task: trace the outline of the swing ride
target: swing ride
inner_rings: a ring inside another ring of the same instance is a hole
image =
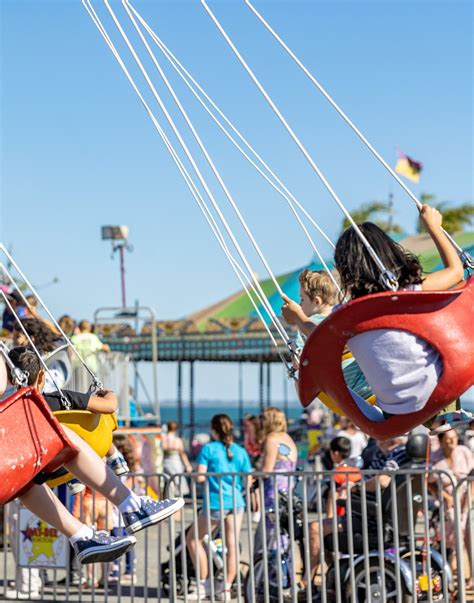
[[[227,32],[204,0],[200,3],[228,46],[361,240],[377,269],[386,292],[372,295],[344,304],[316,328],[300,354],[287,327],[270,302],[248,258],[223,212],[213,188],[167,106],[122,22],[107,0],[103,3],[133,61],[162,113],[178,144],[171,140],[137,83],[91,0],[80,0],[135,92],[172,158],[217,241],[248,297],[277,354],[292,379],[298,375],[300,400],[305,407],[321,394],[328,405],[345,413],[367,433],[379,439],[403,434],[431,417],[472,385],[474,378],[474,351],[472,341],[468,336],[473,304],[472,277],[462,288],[452,291],[426,292],[398,291],[397,277],[388,270],[278,106],[239,51]],[[443,362],[443,373],[430,399],[421,412],[387,418],[374,406],[363,400],[356,401],[348,390],[342,373],[341,362],[347,341],[354,335],[379,328],[404,330],[425,340],[439,352]],[[61,400],[65,409],[53,416],[39,393],[33,389],[23,387],[0,403],[2,421],[0,475],[0,502],[11,500],[41,472],[52,472],[74,455],[74,449],[61,431],[60,424],[68,425],[103,456],[117,423],[85,411],[71,411],[63,394]],[[214,177],[279,295],[283,297],[283,290],[193,122],[156,56],[151,44],[155,45],[228,140],[285,201],[311,247],[343,299],[340,286],[314,241],[305,223],[304,218],[334,250],[334,244],[306,209],[170,50],[128,0],[122,0],[124,14],[143,46],[142,51],[150,60],[190,132],[205,161],[206,167]],[[245,4],[327,100],[350,128],[420,209],[422,204],[249,1],[245,0]],[[8,251],[1,244],[0,249],[34,295],[64,339],[67,347],[90,374],[93,390],[102,390],[103,386],[81,357]],[[20,424],[24,440],[24,457],[12,459],[11,433]],[[472,258],[461,249],[449,234],[445,234],[459,255],[467,272],[474,269]],[[61,395],[61,390],[27,333],[23,330],[30,344]],[[1,292],[5,304],[18,319],[5,294]]]

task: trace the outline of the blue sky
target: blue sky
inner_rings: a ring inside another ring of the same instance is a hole
[[[57,275],[59,283],[42,291],[55,314],[69,313],[78,318],[90,317],[96,307],[120,303],[118,261],[110,261],[110,247],[99,239],[101,224],[129,224],[134,251],[127,256],[128,298],[154,307],[161,318],[179,318],[227,295],[240,288],[155,130],[79,0],[3,0],[1,4],[2,30],[1,65],[2,80],[1,135],[2,144],[1,237],[34,283],[45,284]],[[255,1],[256,6],[388,161],[394,165],[396,146],[424,164],[421,182],[413,191],[434,193],[441,201],[472,202],[472,3],[456,1]],[[333,238],[339,233],[342,215],[246,75],[197,0],[135,1],[134,6],[246,135]],[[251,14],[242,1],[209,1],[211,7],[348,207],[395,194],[396,218],[409,232],[417,218],[414,206]],[[280,273],[306,263],[313,254],[279,197],[239,157],[173,76],[172,80],[275,272]],[[208,370],[200,387],[212,397],[226,394],[228,387]],[[101,2],[94,2],[115,41],[120,39]],[[173,375],[163,368],[163,396],[173,395]],[[263,277],[265,271],[245,243],[256,272]],[[120,2],[110,2],[126,25]]]

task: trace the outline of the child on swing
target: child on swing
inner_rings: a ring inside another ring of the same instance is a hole
[[[10,358],[15,366],[24,372],[28,370],[23,366],[23,359],[27,359],[29,354],[34,353],[30,350],[25,356],[25,352],[28,348],[28,340],[23,332],[22,327],[26,331],[37,349],[41,354],[52,351],[54,340],[58,338],[46,325],[35,319],[22,319],[21,324],[17,323],[14,328],[13,342],[17,346],[10,351]],[[110,391],[98,392],[94,395],[90,392],[84,393],[62,389],[63,394],[70,404],[71,410],[87,410],[94,413],[103,414],[112,414],[117,410],[118,401],[114,392]],[[56,391],[55,384],[50,381],[48,388],[48,374],[40,367],[35,387],[42,393],[44,398],[53,412],[63,410],[60,393]],[[112,444],[106,455],[106,461],[114,473],[119,476],[128,474],[129,469],[123,457]],[[85,490],[85,485],[75,478],[66,484],[71,494],[79,494]]]
[[[378,405],[386,415],[401,415],[416,412],[425,406],[436,386],[443,370],[442,361],[437,351],[424,340],[403,330],[379,329],[356,335],[348,341],[348,347],[353,354],[377,398]],[[421,221],[438,249],[445,268],[423,277],[422,267],[417,257],[401,247],[374,224],[369,222],[363,223],[359,227],[387,269],[395,274],[400,290],[449,290],[463,280],[464,270],[457,253],[442,230],[442,215],[434,208],[423,204],[420,213]],[[386,290],[380,282],[380,271],[355,230],[351,227],[343,232],[336,244],[335,261],[345,295],[349,300]],[[439,433],[470,421],[472,415],[463,409],[457,410],[450,405],[431,423],[432,432]]]
[[[147,496],[138,496],[128,488],[102,460],[89,445],[74,432],[63,424],[62,428],[71,442],[78,450],[78,454],[65,465],[66,469],[84,483],[104,496],[117,507],[121,514],[124,527],[129,535],[115,538],[104,531],[97,531],[75,519],[45,484],[34,483],[26,492],[19,497],[21,502],[36,515],[66,535],[74,549],[79,560],[83,564],[114,560],[127,551],[136,541],[132,534],[164,520],[179,510],[184,504],[184,500],[180,498],[156,501]],[[28,385],[37,388],[40,379],[41,365],[34,351],[28,348],[15,349],[9,355],[14,364],[28,375]],[[11,374],[10,381],[14,382]]]
[[[339,293],[333,281],[326,272],[305,270],[299,275],[300,291],[300,305],[297,304],[285,296],[286,305],[282,309],[283,315],[288,322],[298,327],[298,333],[296,339],[296,347],[302,350],[306,339],[312,332],[330,313],[339,300]],[[372,392],[361,370],[353,358],[347,358],[342,361],[342,366],[344,377],[349,388],[365,399],[371,396]]]

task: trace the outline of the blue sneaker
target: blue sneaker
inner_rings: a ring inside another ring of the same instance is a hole
[[[146,496],[140,497],[141,502],[141,506],[138,511],[126,512],[122,513],[123,524],[129,534],[137,532],[151,525],[158,523],[171,516],[184,506],[184,499],[180,498],[157,501],[150,497]]]
[[[130,471],[129,467],[124,457],[120,453],[120,455],[116,457],[111,459],[107,459],[107,464],[112,471],[118,476],[127,475]]]
[[[94,531],[94,536],[90,539],[82,539],[77,541],[72,545],[76,554],[77,558],[81,564],[88,564],[92,563],[113,561],[122,555],[136,544],[136,538],[132,536],[114,537],[105,531]]]

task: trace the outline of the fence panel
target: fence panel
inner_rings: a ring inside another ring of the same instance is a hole
[[[169,479],[161,475],[133,476],[135,486],[143,492],[149,481],[159,482],[159,497],[186,495],[186,504],[179,516],[140,533],[133,557],[124,558],[116,565],[75,567],[73,560],[66,569],[20,569],[16,564],[19,546],[32,547],[29,542],[15,536],[17,506],[6,508],[2,557],[0,561],[1,597],[5,598],[9,580],[17,580],[18,587],[47,601],[157,601],[165,603],[180,601],[229,601],[243,603],[281,603],[302,601],[395,603],[441,601],[450,601],[457,583],[456,601],[465,601],[464,582],[467,570],[460,561],[473,538],[473,478],[455,484],[448,472],[426,471],[422,467],[389,473],[364,471],[308,472],[233,474],[176,475]],[[83,518],[106,528],[116,525],[116,512],[97,495],[75,503]],[[451,574],[449,555],[452,542],[456,542],[457,582]],[[454,505],[450,506],[442,493],[452,487]]]

